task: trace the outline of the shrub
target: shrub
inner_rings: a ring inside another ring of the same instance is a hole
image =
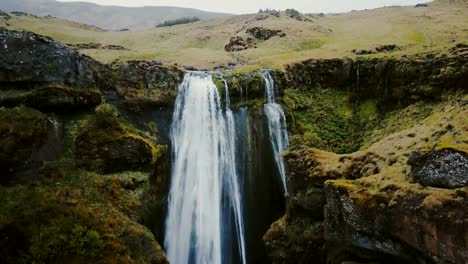
[[[184,18],[181,18],[173,20],[168,20],[163,22],[156,26],[157,27],[167,27],[182,24],[186,24],[194,22],[200,21],[200,18],[196,17],[188,17]]]

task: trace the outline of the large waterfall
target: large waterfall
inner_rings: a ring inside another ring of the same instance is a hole
[[[173,158],[171,186],[169,197],[168,217],[166,222],[165,245],[170,262],[176,264],[195,263],[199,264],[212,263],[226,263],[224,251],[236,249],[241,263],[246,263],[244,235],[243,216],[241,208],[241,192],[236,165],[235,123],[233,114],[229,107],[229,91],[226,85],[226,94],[225,109],[223,109],[220,96],[211,76],[206,73],[193,72],[187,73],[179,89],[179,94],[176,101],[171,132]]]
[[[285,151],[289,148],[289,142],[285,116],[284,111],[281,105],[276,102],[277,91],[276,86],[274,80],[271,75],[268,71],[261,71],[262,75],[265,81],[265,90],[267,103],[264,106],[264,112],[267,117],[269,130],[270,139],[273,149],[277,166],[280,174],[283,185],[284,191],[287,192],[286,185],[286,175],[285,168],[284,159],[281,153]]]

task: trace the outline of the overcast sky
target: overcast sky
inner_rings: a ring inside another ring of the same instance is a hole
[[[239,14],[244,13],[255,13],[261,8],[271,8],[283,10],[289,8],[293,8],[303,12],[312,13],[347,12],[345,11],[366,9],[394,5],[411,5],[429,1],[421,0],[81,0],[81,2],[91,2],[103,5],[140,6],[172,6],[187,7],[211,11],[223,12]],[[69,2],[75,2],[78,0],[59,0]]]

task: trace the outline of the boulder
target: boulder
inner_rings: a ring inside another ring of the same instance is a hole
[[[416,181],[422,185],[425,186],[444,188],[450,189],[468,187],[468,154],[464,152],[460,152],[450,149],[443,149],[439,151],[434,150],[422,155],[417,152],[410,156],[408,163],[412,166],[411,173]]]
[[[14,107],[16,108],[0,110],[0,176],[0,184],[9,183],[13,176],[18,172],[32,166],[29,162],[33,153],[38,150],[47,143],[48,129],[48,125],[47,116],[36,110],[24,107]]]
[[[0,29],[0,82],[7,83],[14,88],[33,88],[38,84],[63,84],[75,87],[92,87],[96,88],[105,87],[110,78],[100,76],[102,69],[104,66],[96,61],[69,48],[63,44],[52,39],[29,32],[22,32],[4,29]]]
[[[275,36],[284,37],[287,35],[281,31],[283,30],[280,30],[268,29],[261,27],[254,27],[246,30],[246,34],[247,33],[251,34],[254,38],[261,40],[267,40]]]

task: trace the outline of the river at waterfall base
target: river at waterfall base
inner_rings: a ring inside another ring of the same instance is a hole
[[[265,119],[251,118],[259,112],[242,109],[233,114],[229,106],[229,91],[226,85],[226,100],[221,99],[209,73],[191,72],[186,75],[179,89],[179,93],[175,106],[171,131],[172,153],[172,172],[164,241],[167,254],[171,263],[260,263],[265,261],[261,237],[271,223],[283,213],[284,207],[281,185],[275,178],[279,176],[273,164],[275,159],[268,141],[268,126]]]

